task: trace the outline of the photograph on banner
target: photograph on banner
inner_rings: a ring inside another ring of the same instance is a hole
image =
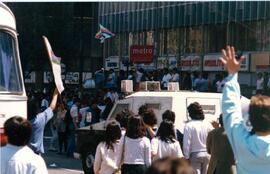
[[[179,67],[180,67],[182,71],[201,71],[201,56],[192,54],[193,55],[187,55],[181,56],[180,60],[179,61]]]
[[[33,71],[30,73],[26,71],[24,74],[24,82],[27,83],[35,83],[36,81],[36,72]]]
[[[165,57],[158,57],[157,60],[157,69],[161,69],[169,67],[168,66],[168,59]]]
[[[95,80],[93,79],[92,72],[83,72],[82,75],[82,83],[84,88],[86,89],[90,89],[95,88]]]
[[[79,84],[79,72],[67,72],[66,74],[65,83],[68,84]]]
[[[175,56],[168,56],[168,68],[170,69],[177,68],[177,64],[178,60],[177,62],[177,57]]]
[[[53,80],[53,76],[52,72],[48,71],[46,72],[44,72],[43,75],[43,82],[46,83],[51,83]]]
[[[105,70],[109,71],[111,69],[118,70],[119,68],[119,57],[117,56],[111,56],[105,59]]]

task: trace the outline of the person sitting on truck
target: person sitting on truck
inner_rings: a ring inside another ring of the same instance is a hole
[[[34,100],[30,101],[28,101],[27,109],[28,111],[28,121],[29,119],[32,125],[32,135],[29,143],[29,147],[36,153],[39,154],[44,153],[43,138],[44,133],[44,129],[46,125],[53,116],[53,111],[56,107],[57,100],[58,96],[58,92],[57,88],[55,88],[50,105],[46,110],[40,113],[38,113],[38,110],[39,108],[37,104],[38,102]]]
[[[0,148],[1,159],[1,163],[0,174],[15,174],[20,173],[24,174],[28,173],[35,174],[46,174],[48,173],[45,162],[42,157],[34,153],[27,145],[30,139],[32,131],[31,123],[26,119],[19,116],[15,116],[8,119],[4,124],[4,131],[7,136],[8,140],[8,144],[5,146]]]
[[[121,157],[122,157],[123,141],[120,141],[121,135],[121,129],[119,123],[115,121],[111,121],[107,126],[106,128],[105,135],[105,140],[99,143],[96,150],[94,165],[94,173],[97,174],[111,174],[115,173],[120,169]]]
[[[225,85],[223,89],[222,105],[223,121],[224,127],[233,150],[236,160],[236,166],[238,174],[252,174],[256,173],[261,174],[269,174],[270,168],[270,98],[267,96],[258,95],[251,98],[249,106],[249,119],[254,133],[248,132],[244,125],[244,119],[242,115],[240,96],[240,89],[238,81],[238,73],[240,70],[241,64],[244,60],[244,57],[242,56],[237,60],[235,55],[236,55],[234,47],[227,46],[227,50],[222,50],[223,55],[221,59],[222,62],[226,67],[229,74],[226,81]]]
[[[170,110],[166,110],[162,115],[162,120],[165,121],[163,120],[168,120],[174,123],[172,124],[175,124],[175,114],[174,112]],[[183,150],[183,134],[176,128],[175,127],[176,138],[180,144],[181,149]]]
[[[189,105],[187,109],[188,110],[189,116],[192,120],[187,123],[186,124],[184,128],[183,149],[184,154],[185,158],[189,160],[191,164],[191,165],[197,172],[197,174],[206,174],[208,165],[209,164],[210,156],[207,152],[206,147],[206,142],[208,133],[213,129],[213,128],[210,122],[208,122],[204,121],[204,115],[202,107],[198,102],[194,102]]]
[[[121,168],[121,174],[144,174],[146,170],[146,167],[150,166],[151,162],[151,147],[150,140],[145,136],[146,134],[146,129],[143,121],[141,117],[141,116],[136,115],[138,116],[134,116],[130,117],[128,123],[126,133],[123,139],[123,160],[122,158],[123,164]]]
[[[170,157],[168,156],[175,157],[183,157],[183,154],[179,143],[176,139],[175,131],[174,127],[173,122],[168,120],[163,120],[165,121],[162,121],[159,128],[158,127],[157,137],[152,139],[151,142],[151,147],[152,155],[154,160],[159,159],[165,157]]]
[[[147,136],[150,140],[156,136],[157,129],[156,124],[157,126],[157,118],[153,110],[149,108],[150,109],[148,109],[141,115],[145,124],[146,130],[146,138]]]

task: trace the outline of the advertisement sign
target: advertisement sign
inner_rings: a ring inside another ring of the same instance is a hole
[[[222,63],[219,59],[223,55],[220,53],[216,54],[209,54],[204,56],[203,63],[203,70],[206,71],[224,71],[225,69],[225,68]]]
[[[179,60],[179,65],[182,71],[200,71],[201,69],[201,56],[197,55],[189,55],[181,57],[180,62]]]
[[[118,69],[119,69],[119,57],[117,56],[111,56],[105,59],[105,70],[115,69],[113,70]]]
[[[25,83],[35,83],[36,75],[36,73],[34,72],[28,73],[30,72],[25,72],[25,78],[24,79]]]
[[[204,56],[203,65],[203,70],[206,71],[225,71],[225,67],[224,66],[220,60],[220,59],[222,56],[222,54],[221,53],[218,53],[214,54],[209,54]],[[244,52],[243,55],[245,58],[246,59],[242,62],[240,71],[249,71],[249,54],[248,52]]]
[[[154,47],[151,45],[132,45],[130,48],[130,61],[136,63],[149,63],[153,62],[154,52]]]
[[[168,64],[168,61],[166,57],[158,57],[157,60],[157,68],[160,69],[166,68]]]
[[[68,72],[66,73],[65,82],[67,84],[79,84],[79,72]]]
[[[264,52],[262,53],[251,53],[251,72],[264,71],[270,66],[270,58],[269,60],[270,54],[268,52]]]
[[[169,69],[172,69],[177,67],[177,58],[174,56],[170,56],[168,59]]]

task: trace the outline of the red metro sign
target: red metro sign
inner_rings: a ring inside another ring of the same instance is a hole
[[[132,45],[130,48],[130,61],[134,63],[151,63],[153,62],[154,52],[154,47],[150,45]]]

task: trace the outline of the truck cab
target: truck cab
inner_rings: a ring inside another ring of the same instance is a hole
[[[13,116],[21,116],[25,118],[27,117],[27,98],[24,86],[20,59],[19,52],[17,35],[15,18],[11,10],[4,4],[0,2],[0,63],[0,133],[1,141],[0,139],[1,147],[7,143],[4,134],[3,126],[5,121],[9,118]]]
[[[85,173],[92,173],[93,162],[94,162],[95,151],[98,144],[103,139],[105,131],[106,125],[110,120],[115,119],[116,115],[124,109],[128,109],[134,113],[137,114],[140,106],[146,104],[148,107],[153,109],[157,117],[158,121],[158,126],[162,120],[162,113],[168,110],[174,111],[176,115],[175,126],[178,130],[179,129],[182,133],[184,128],[185,124],[189,119],[187,108],[188,105],[194,102],[197,102],[201,104],[204,111],[206,121],[210,122],[217,119],[221,113],[221,99],[222,95],[219,93],[207,93],[184,91],[171,92],[165,91],[156,91],[152,92],[146,91],[134,93],[126,97],[122,100],[117,101],[111,111],[106,121],[104,121],[85,127],[79,129],[77,133],[77,149],[80,155]]]

